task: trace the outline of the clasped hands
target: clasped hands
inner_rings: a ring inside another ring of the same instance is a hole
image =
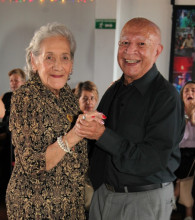
[[[74,127],[74,132],[75,130],[76,135],[82,138],[92,139],[97,140],[101,137],[105,130],[104,121],[106,118],[106,116],[102,113],[95,111],[91,112],[87,112],[83,114],[79,115],[79,116]]]

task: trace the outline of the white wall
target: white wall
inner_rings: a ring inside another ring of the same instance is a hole
[[[94,82],[98,87],[99,92],[99,96],[101,97],[105,91],[110,85],[113,80],[114,64],[115,40],[115,36],[116,30],[114,29],[96,29],[95,32],[95,45],[94,66]],[[117,0],[96,0],[96,5],[95,18],[98,19],[116,19],[117,4]]]
[[[159,26],[161,30],[162,34],[162,43],[164,47],[162,54],[160,56],[157,61],[157,66],[161,73],[168,79],[169,73],[169,69],[170,47],[171,39],[172,19],[171,21],[172,15],[172,5],[170,4],[170,0],[146,0],[148,1],[140,0],[120,0],[120,8],[118,12],[118,18],[117,18],[119,22],[118,26],[119,32],[120,32],[124,24],[130,19],[134,17],[144,17],[150,20],[151,20]],[[114,74],[115,79],[119,77],[121,73],[121,70],[115,66],[115,76]],[[119,33],[118,33],[116,41],[116,45],[117,45],[119,38]],[[117,61],[115,57],[115,59],[115,64]]]
[[[8,0],[4,3],[0,2],[0,54],[0,95],[9,90],[9,79],[7,74],[11,69],[19,67],[23,68],[25,64],[25,49],[28,45],[32,37],[35,30],[44,24],[55,21],[63,23],[72,31],[76,39],[77,47],[73,72],[70,83],[71,87],[73,87],[80,81],[89,80],[93,80],[94,62],[94,28],[95,6],[95,2],[84,3],[70,2],[63,4],[57,2],[53,3],[46,3],[42,5],[38,1],[31,3],[11,3]]]

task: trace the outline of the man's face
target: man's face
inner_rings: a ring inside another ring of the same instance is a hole
[[[124,27],[121,33],[119,44],[118,53],[118,61],[119,65],[123,72],[125,77],[125,80],[129,83],[130,83],[135,80],[140,78],[152,67],[163,48],[161,44],[160,43],[160,37],[156,32],[152,31],[150,27],[141,28],[136,26],[137,25],[129,25]]]

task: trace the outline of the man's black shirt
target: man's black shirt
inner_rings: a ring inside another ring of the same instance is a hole
[[[183,107],[180,96],[176,90],[158,71],[155,65],[143,77],[126,86],[125,87],[123,77],[111,86],[104,95],[98,107],[98,111],[103,112],[107,117],[105,122],[106,130],[96,143],[91,142],[90,150],[90,178],[96,190],[102,183],[107,183],[116,187],[120,188],[127,185],[145,185],[155,183],[172,182],[175,178],[174,172],[177,168],[180,161],[180,153],[178,145],[183,136],[185,124]]]

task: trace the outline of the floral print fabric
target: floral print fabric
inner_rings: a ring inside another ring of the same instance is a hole
[[[58,98],[42,84],[38,75],[36,75],[23,86],[15,92],[12,98],[12,102],[10,120],[10,129],[12,133],[12,142],[15,147],[15,164],[10,181],[8,185],[6,196],[7,211],[9,219],[17,220],[18,219],[53,219],[80,220],[85,219],[84,208],[84,177],[88,167],[86,140],[82,140],[76,145],[72,154],[66,153],[62,159],[55,167],[46,172],[46,167],[45,154],[47,147],[56,141],[58,137],[69,131],[73,125],[72,120],[78,114],[79,110],[78,101],[72,93],[70,88],[67,84],[60,91],[60,97]]]

